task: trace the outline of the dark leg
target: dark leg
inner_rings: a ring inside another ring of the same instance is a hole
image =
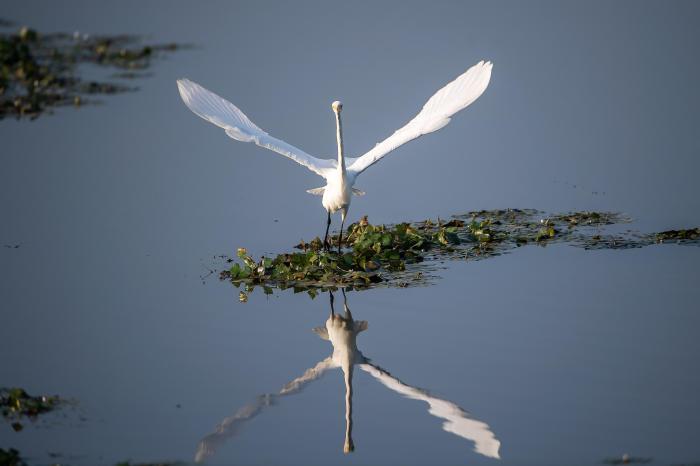
[[[352,315],[347,305],[347,299],[344,288],[341,288],[342,293],[344,301],[344,309],[346,318],[352,319]]]
[[[328,240],[329,228],[331,224],[331,215],[329,210],[327,220],[327,226],[324,238],[323,245],[325,251],[329,251],[329,245]]]
[[[342,218],[341,222],[341,226],[338,241],[338,254],[340,254],[342,253],[341,249],[342,245],[342,240],[344,224],[345,215],[343,215]]]
[[[332,292],[333,291],[329,291],[330,301],[331,312],[331,316],[334,315],[334,296]]]

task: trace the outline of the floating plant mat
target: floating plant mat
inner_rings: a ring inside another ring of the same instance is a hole
[[[587,249],[621,249],[636,248],[662,243],[700,244],[700,228],[643,234],[627,230],[621,233],[605,233],[607,227],[629,223],[630,219],[618,213],[602,212],[578,212],[550,215],[534,210],[508,209],[473,212],[455,216],[447,221],[427,221],[389,225],[371,225],[365,217],[360,222],[350,225],[344,238],[342,253],[337,254],[338,236],[332,236],[333,250],[324,252],[320,238],[298,244],[295,251],[254,260],[244,248],[238,249],[238,259],[225,258],[229,268],[220,272],[220,278],[243,288],[239,295],[241,302],[247,301],[249,293],[259,286],[265,294],[271,294],[275,288],[282,290],[290,288],[297,292],[307,292],[314,298],[318,291],[340,287],[363,289],[382,286],[401,287],[424,285],[433,281],[444,260],[478,260],[491,258],[527,245],[545,246],[554,243],[564,243]]]
[[[39,416],[53,411],[67,402],[57,396],[35,396],[29,395],[26,391],[21,388],[0,388],[0,410],[4,419],[10,422],[12,427],[15,431],[19,431],[23,429],[22,420],[27,419],[35,421]]]
[[[97,94],[111,94],[137,90],[133,86],[113,82],[85,80],[77,71],[85,71],[86,64],[114,71],[113,77],[126,80],[147,76],[144,71],[150,67],[152,60],[183,47],[178,44],[144,44],[141,37],[131,35],[95,36],[77,33],[72,34],[60,33],[42,34],[24,26],[19,31],[11,33],[0,33],[0,119],[10,116],[35,118],[54,107],[68,105],[78,106],[94,102],[93,96]],[[8,22],[0,22],[0,27],[7,27]]]

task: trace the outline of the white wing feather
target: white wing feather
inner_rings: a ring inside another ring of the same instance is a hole
[[[271,136],[252,122],[243,112],[230,102],[197,84],[187,79],[179,79],[177,83],[181,98],[190,110],[202,118],[224,129],[227,135],[236,140],[246,142],[252,142],[261,147],[267,148],[293,160],[325,178],[330,170],[335,169],[337,161],[330,159],[318,159],[287,143]]]
[[[348,170],[357,175],[395,149],[404,144],[423,135],[431,133],[445,127],[450,121],[450,117],[474,102],[486,89],[490,81],[492,66],[491,62],[480,61],[454,80],[435,93],[425,104],[419,114],[408,123],[361,157],[347,159]]]
[[[200,463],[212,456],[231,438],[235,436],[247,422],[261,413],[264,409],[275,405],[279,398],[300,392],[305,386],[321,377],[326,370],[335,366],[333,359],[329,357],[316,364],[313,368],[307,369],[303,375],[293,380],[286,385],[276,394],[265,394],[258,396],[256,401],[241,408],[233,415],[225,418],[219,423],[214,431],[203,438],[199,443],[195,457],[195,462]]]
[[[425,390],[406,384],[385,370],[370,362],[358,365],[360,368],[371,375],[388,388],[410,399],[425,401],[429,405],[428,412],[432,415],[444,420],[442,427],[445,430],[475,443],[475,451],[484,456],[499,459],[500,443],[488,424],[474,418],[453,402],[439,398],[430,394]]]

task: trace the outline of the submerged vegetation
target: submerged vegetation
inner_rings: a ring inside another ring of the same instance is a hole
[[[54,107],[68,105],[79,106],[92,101],[90,96],[97,94],[111,94],[135,90],[131,86],[103,81],[85,80],[76,73],[77,65],[88,64],[118,72],[114,77],[128,79],[143,76],[143,70],[149,68],[152,60],[166,52],[174,51],[183,46],[176,44],[143,44],[140,37],[128,35],[108,36],[93,36],[77,33],[70,34],[62,33],[42,34],[28,27],[23,27],[14,33],[0,33],[0,119],[10,116],[35,118]]]
[[[26,466],[26,464],[20,456],[18,451],[16,449],[10,448],[7,450],[0,448],[0,466]]]
[[[30,395],[24,390],[20,388],[0,388],[0,410],[4,418],[11,423],[12,427],[15,431],[19,431],[24,428],[20,421],[24,418],[28,418],[31,420],[36,420],[38,416],[52,411],[61,405],[64,401],[57,396],[34,396]]]
[[[359,289],[380,286],[404,287],[429,283],[442,260],[474,260],[494,257],[525,245],[545,246],[552,243],[566,243],[587,249],[616,249],[635,248],[665,242],[700,244],[700,229],[674,230],[651,234],[639,234],[628,230],[621,234],[604,234],[603,230],[606,226],[628,223],[630,219],[620,214],[608,212],[577,212],[547,216],[541,211],[523,209],[502,210],[478,211],[455,216],[448,221],[425,221],[392,225],[372,225],[365,218],[349,226],[343,241],[341,253],[323,251],[321,238],[297,244],[296,251],[256,260],[243,248],[238,249],[237,260],[229,258],[230,267],[220,273],[220,278],[243,288],[238,295],[241,302],[248,301],[248,294],[258,287],[266,294],[272,294],[274,288],[282,290],[290,288],[297,292],[306,292],[314,298],[318,291],[340,287]],[[339,238],[336,234],[331,240],[337,247]]]

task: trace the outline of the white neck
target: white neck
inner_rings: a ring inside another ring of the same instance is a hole
[[[336,116],[337,130],[337,136],[338,158],[338,170],[344,174],[346,170],[344,158],[343,140],[342,133],[342,126],[340,116],[340,112],[334,112]]]
[[[354,451],[354,444],[352,438],[352,401],[353,391],[352,386],[353,368],[353,364],[351,361],[348,367],[343,367],[344,376],[346,388],[346,427],[344,447],[344,453],[348,453]]]

